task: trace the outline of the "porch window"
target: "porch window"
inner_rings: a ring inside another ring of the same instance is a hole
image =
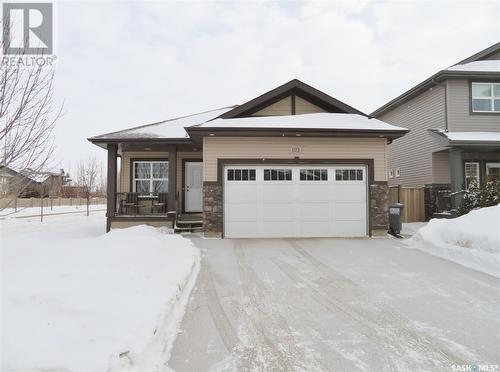
[[[496,179],[496,180],[500,180],[500,163],[486,163],[486,177],[488,181]]]
[[[480,112],[489,113],[500,113],[500,83],[472,83],[472,111],[482,113]]]
[[[133,191],[143,195],[147,195],[168,192],[168,161],[133,161]]]
[[[468,189],[471,183],[475,181],[478,185],[480,181],[480,166],[479,162],[466,162],[465,165],[465,183],[466,189]]]

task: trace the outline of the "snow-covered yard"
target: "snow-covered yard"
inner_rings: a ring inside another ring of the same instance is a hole
[[[474,210],[466,215],[452,219],[432,219],[429,223],[418,229],[407,243],[409,247],[417,248],[429,253],[465,266],[500,278],[500,204],[496,206]],[[407,226],[408,231],[416,226]]]
[[[104,232],[104,216],[102,212],[95,212],[88,217],[84,215],[66,215],[52,216],[40,224],[38,218],[8,219],[0,222],[1,246],[1,370],[50,370],[91,371],[122,370],[128,367],[143,370],[151,370],[165,363],[191,289],[194,284],[199,265],[199,250],[187,239],[145,226],[113,231],[108,234]]]
[[[13,218],[20,218],[40,216],[41,212],[41,207],[28,207],[26,208],[18,208],[17,210],[13,208],[6,208],[0,211],[0,219]],[[63,214],[77,214],[86,213],[87,209],[86,205],[75,205],[71,206],[67,205],[68,206],[54,206],[51,208],[44,205],[43,212],[43,216],[49,216]],[[93,213],[97,211],[102,211],[106,209],[106,205],[98,204],[96,205],[94,204],[89,206],[90,213]]]

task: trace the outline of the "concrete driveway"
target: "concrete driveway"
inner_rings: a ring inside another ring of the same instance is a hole
[[[178,371],[243,370],[372,371],[414,370],[453,371],[453,365],[500,365],[500,280],[416,250],[408,249],[397,239],[263,239],[207,240],[193,237],[194,243],[203,250],[202,267],[177,339],[172,350],[169,366]]]

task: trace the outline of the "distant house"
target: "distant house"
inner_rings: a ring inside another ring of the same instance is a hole
[[[9,167],[0,166],[0,195],[14,194],[20,197],[27,197],[54,196],[62,196],[62,188],[69,180],[69,176],[62,168],[58,171],[35,171],[27,169],[17,171]]]
[[[298,80],[294,79],[241,105],[223,108],[92,137],[91,142],[107,150],[108,157],[107,200],[107,229],[142,224],[176,226],[181,229],[198,219],[206,236],[241,237],[302,237],[367,236],[387,233],[388,193],[386,159],[387,143],[406,134],[407,130],[369,117],[358,110]],[[117,162],[119,157],[121,171],[118,177]]]
[[[389,186],[399,185],[406,186],[425,186],[426,217],[430,218],[437,209],[436,197],[438,190],[449,190],[456,192],[467,188],[473,179],[483,184],[487,179],[500,177],[500,42],[437,73],[376,110],[371,115],[388,123],[409,128],[410,134],[396,140],[389,146],[388,169]],[[460,195],[456,193],[452,200],[452,206],[456,208],[460,201]]]

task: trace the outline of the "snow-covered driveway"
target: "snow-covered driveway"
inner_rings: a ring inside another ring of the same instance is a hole
[[[207,370],[331,370],[343,371],[364,370],[388,371],[393,370],[430,370],[453,371],[453,365],[500,365],[500,280],[416,250],[406,248],[397,239],[290,239],[208,240],[193,238],[194,243],[203,250],[202,267],[177,339],[172,350],[169,366],[178,371]]]

